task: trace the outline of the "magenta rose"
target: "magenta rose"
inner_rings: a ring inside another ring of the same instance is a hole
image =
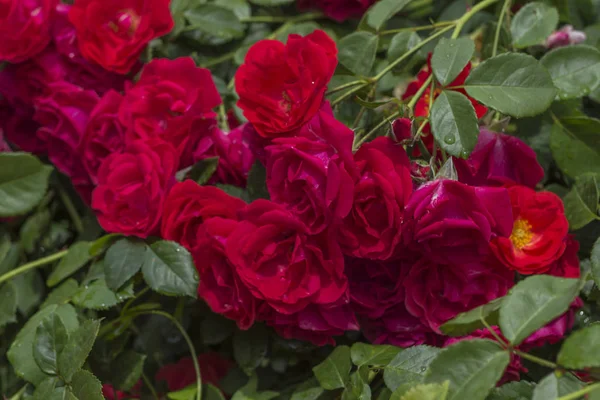
[[[119,114],[120,120],[127,128],[128,140],[132,140],[159,137],[171,143],[176,149],[181,158],[182,167],[192,165],[192,154],[198,141],[210,132],[216,124],[215,113],[211,110],[222,102],[209,70],[197,67],[192,57],[183,57],[174,60],[164,59],[154,59],[144,67],[139,81],[127,90]]]
[[[207,158],[214,157],[219,157],[218,166],[210,183],[218,183],[229,184],[241,187],[245,187],[248,174],[255,160],[254,156],[250,148],[250,144],[246,139],[243,134],[247,124],[244,124],[228,132],[223,131],[216,126],[211,130],[210,135],[205,136],[200,139],[194,152],[194,162]]]
[[[355,331],[359,329],[355,316],[351,309],[347,303],[347,297],[343,296],[340,300],[333,304],[327,305],[319,305],[313,304],[300,311],[293,314],[283,314],[278,312],[266,304],[262,306],[260,317],[263,320],[270,326],[274,328],[279,335],[287,339],[294,339],[307,341],[319,346],[330,344],[334,346],[335,342],[334,337],[342,335],[347,331]]]
[[[34,118],[39,125],[38,135],[46,144],[46,151],[51,162],[62,172],[71,178],[73,183],[85,200],[89,200],[92,188],[90,178],[83,165],[81,156],[79,152],[79,147],[92,111],[99,99],[94,91],[88,91],[67,83],[56,83],[49,86],[50,94],[46,97],[39,98],[36,102],[36,112]]]
[[[262,299],[280,313],[292,314],[301,310],[310,304],[330,304],[336,302],[347,291],[347,281],[344,271],[344,262],[339,246],[327,232],[318,237],[308,236],[308,229],[304,223],[283,207],[267,200],[256,200],[240,213],[240,222],[227,239],[226,248],[227,255],[242,280],[256,298]]]
[[[267,147],[267,187],[273,201],[284,205],[306,225],[311,233],[319,233],[332,223],[341,221],[349,212],[352,206],[353,189],[351,148],[353,135],[351,131],[326,111],[321,110],[313,120],[302,128],[299,136],[279,138],[273,140],[272,145]]]
[[[58,0],[5,0],[0,3],[0,42],[0,61],[7,61],[13,63],[19,63],[41,52],[51,40],[50,32],[53,17]]]
[[[328,17],[340,22],[342,22],[349,18],[360,18],[375,1],[376,0],[298,0],[298,7],[301,9],[314,9],[314,8],[322,10]]]
[[[496,236],[509,237],[512,231],[512,212],[508,191],[503,188],[475,188],[456,181],[442,179],[425,184],[415,191],[406,208],[404,231],[404,239],[409,247],[439,262],[454,262],[459,264],[480,260],[490,254],[490,240]]]
[[[237,226],[238,222],[234,220],[215,217],[204,221],[202,232],[199,236],[193,253],[200,276],[200,284],[198,290],[199,296],[204,299],[213,311],[235,321],[240,329],[249,329],[255,321],[258,307],[262,304],[261,300],[255,298],[241,280],[236,269],[227,258],[225,251],[225,244],[228,238]]]
[[[409,269],[405,262],[395,261],[378,261],[365,259],[346,257],[346,273],[348,277],[350,295],[352,306],[355,312],[360,315],[368,318],[375,319],[381,317],[387,309],[404,302],[405,292],[404,293],[403,281],[408,273]]]
[[[344,220],[339,232],[342,248],[345,254],[365,258],[386,260],[397,254],[401,241],[401,237],[404,208],[408,202],[413,189],[411,180],[409,160],[403,148],[386,137],[380,137],[370,142],[365,144],[356,152],[354,159],[359,176],[354,186],[354,200],[351,211]]]
[[[443,342],[443,337],[426,325],[418,318],[408,312],[404,303],[400,303],[395,306],[390,308],[380,317],[372,319],[361,317],[359,320],[362,331],[365,336],[371,343],[378,344],[387,344],[404,348],[424,344],[438,346]]]
[[[499,297],[504,296],[514,283],[514,273],[491,258],[483,262],[464,262],[456,264],[441,264],[433,262],[428,257],[424,257],[411,267],[409,274],[404,281],[406,308],[414,316],[418,318],[436,332],[440,332],[439,327],[444,323],[462,312],[468,311],[476,307],[487,303]]]
[[[460,181],[473,186],[502,186],[506,184],[517,184],[534,188],[544,178],[544,171],[537,161],[535,152],[519,138],[501,133],[493,132],[481,127],[477,145],[467,160],[454,158],[454,162]]]
[[[138,140],[129,144],[123,153],[112,154],[103,161],[98,173],[98,185],[92,193],[92,207],[96,213],[99,223],[107,232],[118,233],[146,238],[159,232],[164,201],[168,191],[175,182],[175,175],[178,163],[176,151],[170,144],[159,139]]]
[[[93,183],[97,184],[97,176],[98,170],[104,159],[112,154],[121,153],[125,148],[125,129],[118,119],[118,113],[119,107],[122,101],[122,95],[114,91],[108,91],[100,100],[91,113],[89,120],[84,133],[80,147],[80,155],[83,163]]]

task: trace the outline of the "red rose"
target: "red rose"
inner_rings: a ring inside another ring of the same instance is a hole
[[[317,30],[304,37],[294,34],[290,35],[286,45],[276,40],[262,40],[252,46],[246,56],[244,64],[239,67],[235,77],[236,91],[240,98],[237,104],[243,111],[245,116],[262,137],[272,137],[284,135],[297,130],[314,116],[321,106],[328,83],[334,73],[337,63],[337,51],[335,43],[324,31]]]
[[[565,251],[561,257],[554,263],[550,267],[546,273],[549,275],[567,278],[579,278],[581,274],[580,267],[580,263],[578,254],[579,248],[579,243],[574,239],[572,235],[569,235],[567,239]]]
[[[460,181],[473,186],[502,186],[508,184],[517,184],[534,188],[544,178],[544,171],[537,161],[535,153],[528,145],[516,137],[500,133],[491,132],[485,128],[481,128],[476,147],[467,160],[454,158],[454,163]]]
[[[310,304],[333,304],[347,291],[347,281],[344,272],[344,262],[339,246],[327,233],[317,237],[307,237],[307,227],[299,220],[281,206],[266,200],[256,200],[240,213],[241,221],[227,239],[226,252],[230,261],[235,267],[240,277],[256,298],[263,299],[279,313],[290,314],[300,311]]]
[[[113,154],[122,152],[125,148],[125,130],[118,118],[118,113],[119,107],[122,101],[122,96],[118,93],[114,91],[109,91],[102,98],[93,110],[85,130],[80,147],[80,153],[82,161],[93,183],[97,183],[97,176],[98,170],[104,159]]]
[[[547,344],[554,344],[560,342],[572,328],[575,322],[575,314],[576,310],[580,309],[584,304],[581,298],[577,297],[571,304],[569,308],[566,312],[535,332],[525,339],[520,346],[523,350],[528,351],[534,348],[542,347]]]
[[[13,63],[21,62],[35,55],[43,50],[49,42],[51,37],[50,32],[52,19],[58,0],[5,0],[0,3],[0,36],[2,39],[0,42],[0,61],[7,61]]]
[[[424,257],[413,266],[404,282],[406,307],[409,312],[438,333],[442,324],[459,314],[489,302],[499,297],[504,296],[514,283],[514,273],[500,265],[492,259],[481,262],[465,262],[457,264],[438,264]]]
[[[176,241],[194,254],[203,229],[203,224],[208,218],[217,217],[236,220],[238,211],[245,207],[246,203],[239,199],[229,195],[217,187],[209,186],[201,186],[190,179],[173,186],[164,203],[164,216],[161,229],[162,237],[168,240]]]
[[[230,262],[225,253],[225,244],[227,239],[237,226],[238,222],[234,220],[215,217],[205,221],[202,227],[202,231],[199,235],[197,244],[193,253],[200,276],[200,284],[198,290],[199,296],[204,299],[213,311],[235,321],[240,329],[247,329],[251,327],[255,320],[258,308],[261,302],[253,296],[241,280],[236,269]]]
[[[170,13],[168,0],[76,0],[69,12],[69,18],[75,27],[81,54],[86,58],[97,63],[107,70],[123,74],[128,73],[136,62],[147,44],[153,39],[166,34],[173,28],[173,20]]]
[[[374,319],[360,318],[360,325],[363,333],[370,342],[376,344],[387,344],[404,348],[425,344],[437,346],[442,343],[443,337],[426,325],[418,318],[412,315],[408,312],[404,303],[400,303],[395,306],[390,308],[380,317]]]
[[[521,358],[513,353],[511,353],[509,365],[507,366],[501,379],[497,384],[498,387],[506,383],[514,381],[520,381],[520,373],[527,373],[529,370],[522,365]],[[486,339],[494,341],[497,341],[492,333],[487,329],[479,329],[466,336],[448,338],[442,347],[446,347],[465,340],[480,339]],[[497,326],[493,326],[492,328],[497,336],[505,340],[500,330]]]
[[[6,142],[1,128],[0,131],[0,153],[3,152],[10,152],[11,150],[10,146],[6,143]]]
[[[194,162],[207,158],[214,157],[219,157],[218,166],[213,178],[208,182],[213,183],[218,183],[229,184],[241,187],[245,187],[248,174],[255,160],[254,156],[250,149],[250,144],[246,139],[243,134],[247,124],[245,124],[236,128],[229,132],[225,132],[215,126],[211,131],[209,135],[202,137],[199,141],[193,154]]]
[[[512,233],[508,236],[495,238],[492,242],[492,249],[500,261],[509,268],[526,275],[543,273],[548,271],[555,262],[562,256],[565,251],[568,235],[568,222],[565,216],[563,203],[558,196],[550,192],[538,192],[523,186],[513,186],[508,189],[512,208],[513,220]]]
[[[155,377],[157,381],[165,381],[170,392],[180,390],[196,382],[196,375],[193,361],[191,357],[186,357],[173,364],[166,364],[160,368]],[[218,387],[220,380],[224,378],[229,370],[234,364],[217,353],[211,352],[198,355],[197,359],[200,369],[202,382],[210,384]]]
[[[366,11],[376,0],[298,0],[298,7],[302,10],[314,8],[317,8],[323,11],[328,17],[340,22],[342,22],[349,18],[354,18],[361,17]]]
[[[192,154],[198,141],[216,126],[215,114],[211,109],[222,103],[209,70],[197,67],[191,57],[184,57],[173,60],[163,59],[155,59],[145,66],[139,81],[126,91],[125,98],[119,114],[121,121],[128,129],[127,135],[129,140],[159,137],[171,143],[180,154],[182,167],[192,165]]]
[[[353,308],[357,314],[373,319],[381,317],[387,309],[404,302],[405,293],[404,295],[403,281],[408,273],[408,269],[405,263],[399,261],[387,262],[376,261],[358,258],[352,258],[348,257],[346,260],[346,273],[348,277],[350,296]]]
[[[319,233],[334,221],[341,221],[349,212],[352,205],[353,185],[351,174],[354,169],[351,150],[353,136],[351,131],[326,111],[321,111],[311,122],[303,127],[299,136],[273,139],[271,146],[266,147],[267,155],[267,187],[273,201],[284,205],[308,227],[311,233]]]
[[[92,195],[92,207],[96,213],[100,224],[106,231],[145,238],[158,232],[164,203],[167,192],[174,182],[178,160],[175,151],[171,145],[159,139],[151,139],[144,141],[136,141],[129,144],[125,152],[111,155],[104,160],[98,172],[98,185]]]
[[[450,261],[458,264],[481,260],[490,254],[490,240],[496,236],[508,238],[510,234],[512,217],[508,192],[503,188],[474,188],[456,181],[443,179],[425,184],[414,192],[406,208],[403,232],[405,242],[416,251],[420,251],[432,259],[444,263]]]
[[[360,176],[354,186],[354,201],[351,211],[344,220],[339,233],[343,251],[347,254],[357,257],[386,260],[393,256],[397,251],[401,238],[404,207],[408,203],[412,190],[412,185],[409,160],[404,149],[387,137],[379,137],[371,142],[364,144],[353,157]]]
[[[92,190],[90,178],[83,166],[81,156],[78,150],[92,111],[98,101],[97,95],[92,91],[83,90],[79,87],[65,83],[57,83],[49,86],[51,94],[46,97],[39,98],[36,102],[36,112],[34,118],[40,126],[37,134],[46,145],[46,151],[51,162],[62,172],[69,176],[86,201],[88,201]]]
[[[280,336],[287,339],[293,339],[307,341],[319,346],[323,346],[328,344],[335,345],[333,337],[342,335],[347,331],[355,331],[359,329],[355,316],[348,304],[345,296],[334,304],[324,305],[319,305],[313,304],[298,312],[293,314],[282,314],[265,304],[261,311],[261,319],[265,320],[268,325],[273,327]]]
[[[401,142],[405,140],[411,139],[413,134],[412,129],[412,122],[410,118],[398,118],[393,122],[392,126],[392,130],[397,141]]]

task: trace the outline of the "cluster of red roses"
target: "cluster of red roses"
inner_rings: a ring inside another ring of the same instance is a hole
[[[227,133],[218,129],[213,108],[222,103],[208,70],[197,68],[191,58],[155,59],[143,67],[139,81],[129,84],[127,75],[137,71],[136,60],[149,40],[172,29],[167,0],[76,0],[73,6],[58,5],[56,0],[16,0],[7,3],[16,23],[22,21],[0,45],[0,58],[13,62],[0,73],[0,90],[6,115],[2,122],[7,138],[24,150],[46,154],[92,205],[104,230],[144,238],[157,235],[184,245],[193,256],[201,277],[199,293],[214,311],[234,320],[242,330],[262,320],[284,336],[325,344],[345,331],[361,329],[370,341],[406,346],[424,343],[442,345],[446,340],[439,327],[454,316],[506,294],[515,282],[515,273],[579,276],[578,243],[570,238],[561,200],[555,194],[533,190],[544,176],[532,150],[519,139],[482,128],[477,146],[468,160],[455,159],[458,180],[439,179],[418,186],[411,177],[414,166],[398,141],[382,136],[352,152],[354,133],[335,118],[324,94],[337,65],[337,46],[322,30],[303,37],[290,35],[287,44],[267,39],[253,45],[234,78],[239,104],[249,122]],[[200,186],[191,180],[176,182],[176,172],[206,157],[219,156],[219,168],[213,181],[244,186],[248,170],[256,158],[266,167],[270,200],[258,200],[248,204],[213,186]],[[572,312],[554,321],[525,343],[556,341],[572,323]],[[427,67],[405,95],[413,96],[431,72]],[[415,108],[416,115],[428,115],[428,91]],[[15,32],[31,40],[16,47]],[[457,79],[466,79],[470,64]],[[486,108],[475,104],[480,117]],[[405,119],[395,125],[406,129]]]

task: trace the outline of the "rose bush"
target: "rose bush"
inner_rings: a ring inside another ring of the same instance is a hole
[[[600,131],[600,64],[595,3],[560,5],[553,2],[486,0],[448,2],[376,0],[209,0],[198,2],[179,0],[0,0],[0,176],[0,393],[6,399],[285,399],[404,400],[592,399],[600,391],[598,342],[600,158],[597,136]]]

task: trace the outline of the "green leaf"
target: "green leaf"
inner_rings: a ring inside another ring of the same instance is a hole
[[[113,234],[108,234],[101,237],[93,242],[92,243],[89,250],[91,256],[94,257],[99,255],[106,250],[106,248],[112,245],[117,240],[124,235],[119,234],[111,233]]]
[[[210,313],[201,321],[200,328],[202,338],[202,342],[206,345],[213,345],[220,344],[232,335],[235,330],[235,323],[231,320],[225,318],[218,314]]]
[[[242,188],[233,185],[225,184],[216,184],[215,186],[219,188],[225,192],[226,193],[234,197],[236,197],[246,202],[250,202],[249,195],[247,191]]]
[[[193,180],[200,185],[203,185],[207,183],[217,169],[219,162],[219,156],[207,158],[200,160],[194,164],[189,172],[186,177]]]
[[[504,336],[512,345],[518,345],[531,334],[565,312],[579,291],[579,280],[562,278],[544,275],[537,275],[518,282],[511,290],[501,305],[499,319],[499,326]]]
[[[215,4],[231,10],[240,19],[247,18],[251,16],[251,7],[249,3],[245,0],[216,0]]]
[[[9,281],[0,287],[0,328],[1,328],[8,324],[12,323],[17,322],[16,316],[17,306],[17,295],[16,290],[12,282]]]
[[[533,383],[522,380],[517,382],[511,382],[495,388],[493,390],[486,400],[530,400],[532,396],[535,385]]]
[[[560,396],[564,396],[574,392],[582,388],[584,384],[572,375],[567,373],[557,377],[554,371],[542,379],[536,386],[533,392],[532,400],[557,400]]]
[[[394,101],[394,99],[388,99],[377,101],[368,101],[364,100],[357,96],[354,96],[353,99],[354,101],[363,107],[370,109],[375,109]]]
[[[272,6],[274,7],[293,3],[295,1],[293,0],[250,0],[251,3],[261,6]]]
[[[183,14],[189,25],[188,29],[193,29],[218,38],[226,42],[244,36],[245,27],[244,26],[234,12],[226,8],[213,4],[202,4],[194,8],[186,10]]]
[[[543,66],[548,70],[558,91],[558,95],[561,99],[576,98],[586,96],[600,86],[600,51],[590,46],[582,45],[575,46],[566,46],[555,49],[546,54],[540,61]]]
[[[479,127],[477,121],[477,117],[473,106],[466,96],[459,92],[455,91],[443,91],[436,99],[433,104],[431,111],[431,124],[433,133],[435,138],[442,148],[450,154],[458,157],[467,158],[476,145],[479,133]]]
[[[279,393],[271,391],[257,392],[258,381],[256,375],[253,375],[245,386],[241,388],[232,396],[231,400],[270,400],[274,398],[279,396]]]
[[[58,358],[58,369],[61,376],[69,383],[73,376],[84,364],[92,348],[100,326],[100,321],[90,320],[85,320],[76,331],[70,334],[69,341],[60,354]]]
[[[497,325],[498,322],[499,310],[504,298],[497,298],[491,302],[475,308],[466,312],[461,313],[451,320],[443,324],[440,328],[443,333],[450,336],[464,336],[478,329],[484,328],[485,326],[482,321],[483,318],[489,325]]]
[[[30,154],[17,152],[11,153],[5,152],[0,154],[0,217],[7,217],[25,214],[38,204],[42,199],[47,189],[49,176],[52,171],[52,167],[44,165],[35,157]]]
[[[324,390],[319,384],[316,378],[312,378],[299,385],[294,391],[290,399],[291,400],[316,400],[323,394]]]
[[[401,400],[446,400],[448,395],[449,385],[449,381],[446,381],[442,383],[436,383],[424,384],[418,385],[408,390],[401,398]]]
[[[592,248],[590,256],[591,266],[591,271],[593,279],[597,286],[600,287],[600,236],[595,242]]]
[[[570,133],[574,137],[586,144],[589,147],[597,152],[600,152],[600,119],[590,118],[586,116],[568,116],[561,118],[560,122],[564,129]]]
[[[381,0],[369,8],[365,16],[367,24],[372,28],[378,31],[384,26],[386,22],[403,9],[412,0]]]
[[[23,225],[21,227],[19,233],[21,245],[27,253],[33,253],[38,247],[38,243],[47,230],[50,223],[51,217],[50,213],[47,209],[43,209],[27,218]]]
[[[320,384],[324,389],[331,390],[345,387],[345,386],[348,381],[350,372],[352,365],[350,348],[347,346],[337,346],[332,352],[324,361],[313,368],[313,371]]]
[[[426,371],[431,362],[437,357],[441,350],[440,348],[424,345],[409,347],[401,352],[385,367],[384,374],[384,380],[386,385],[390,390],[395,391],[402,385],[411,382],[421,382]]]
[[[34,361],[33,350],[33,346],[37,327],[46,317],[55,313],[59,315],[69,334],[71,334],[78,327],[77,315],[74,308],[68,304],[60,306],[51,305],[39,311],[29,319],[13,341],[7,354],[9,360],[17,375],[27,381],[37,385],[48,376],[39,367]]]
[[[31,270],[13,278],[12,283],[16,289],[17,299],[17,308],[22,315],[29,316],[38,306],[45,291],[44,284],[39,271],[35,270]]]
[[[503,113],[519,118],[540,114],[550,106],[557,92],[549,73],[536,59],[528,55],[517,53],[506,53],[486,60],[471,72],[465,83],[465,89],[469,95],[482,103]]]
[[[266,183],[266,169],[261,162],[257,160],[252,166],[248,174],[247,183],[247,189],[250,201],[253,201],[259,199],[270,199],[270,195],[267,188]]]
[[[554,124],[551,131],[550,140],[550,146],[552,151],[552,155],[558,166],[564,173],[572,177],[587,173],[596,173],[600,174],[600,154],[589,147],[586,144],[574,137],[559,124]]]
[[[117,292],[111,290],[104,279],[97,279],[91,283],[81,286],[78,291],[73,297],[73,303],[78,306],[84,308],[98,310],[105,310],[114,306],[134,296],[133,283],[126,285]]]
[[[390,62],[395,60],[414,47],[421,42],[421,38],[416,32],[408,31],[403,31],[405,32],[400,32],[393,36],[388,47],[387,58]]]
[[[577,177],[576,181],[570,192],[565,195],[563,199],[565,210],[565,214],[569,222],[571,230],[576,230],[581,228],[593,221],[599,219],[598,210],[600,199],[600,175],[587,173]]]
[[[564,342],[558,355],[557,361],[560,365],[570,369],[581,370],[590,367],[600,367],[600,324],[593,324],[571,334]]]
[[[197,392],[197,386],[194,382],[194,384],[190,385],[185,388],[178,391],[168,393],[167,395],[168,399],[173,400],[194,400]],[[203,383],[202,390],[202,400],[226,400],[222,393],[219,389],[212,385],[207,383]]]
[[[117,290],[122,286],[140,270],[144,261],[147,249],[146,244],[141,241],[134,238],[123,238],[114,243],[107,251],[104,260],[104,271],[106,282],[110,289]]]
[[[102,384],[91,372],[84,370],[80,370],[73,375],[71,383],[71,389],[74,396],[80,400],[104,400],[104,397],[102,393]]]
[[[131,350],[126,350],[117,357],[114,362],[114,365],[119,367],[113,371],[113,375],[111,381],[118,390],[127,391],[131,389],[139,380],[142,374],[145,360],[146,360],[146,355],[137,353]]]
[[[355,32],[348,35],[341,39],[338,45],[338,59],[341,64],[356,75],[364,76],[368,76],[373,66],[379,41],[379,37],[369,32]]]
[[[526,5],[517,12],[511,23],[511,31],[514,46],[518,48],[523,48],[535,45],[543,44],[548,36],[555,30],[559,20],[559,16],[556,9],[541,2],[533,2]]]
[[[185,295],[196,298],[199,281],[199,277],[190,254],[185,248],[175,242],[162,240],[156,242],[149,246],[145,253],[142,269],[145,280],[152,289],[163,294],[170,295],[181,296]]]
[[[233,352],[234,358],[238,365],[249,375],[261,364],[267,353],[269,346],[269,334],[263,325],[257,324],[246,331],[237,330],[234,335],[233,340]]]
[[[398,354],[402,350],[401,348],[389,345],[372,345],[364,343],[354,343],[351,348],[351,358],[353,363],[358,366],[366,365],[371,366],[384,366],[390,363]]]
[[[371,390],[369,385],[366,381],[366,377],[363,378],[363,374],[368,374],[368,368],[360,369],[352,374],[349,382],[342,394],[341,400],[371,400]]]
[[[47,285],[51,287],[55,286],[63,280],[73,274],[85,265],[87,264],[91,257],[89,253],[90,243],[88,242],[78,242],[71,246],[67,254],[61,260],[47,279]]]
[[[73,279],[68,279],[63,283],[51,292],[43,303],[42,302],[41,308],[54,304],[58,305],[65,304],[71,301],[72,297],[76,294],[79,289],[79,286],[77,281]]]
[[[496,343],[490,340],[474,339],[456,343],[442,350],[429,366],[425,376],[425,383],[442,383],[446,381],[450,381],[448,400],[468,399],[473,400],[483,400],[500,379],[509,363],[510,359],[510,353],[504,350]]]
[[[63,323],[58,314],[54,313],[46,317],[37,328],[34,340],[33,354],[35,361],[41,370],[47,374],[54,375],[58,374],[57,363],[58,355],[62,352],[69,338],[66,328]]]
[[[453,39],[447,39],[442,37],[434,49],[431,61],[431,66],[436,79],[444,86],[449,84],[456,79],[456,78],[469,62],[475,50],[475,45],[472,39],[468,37]]]
[[[33,395],[32,400],[46,400],[50,399],[54,392],[56,387],[59,382],[59,378],[55,377],[48,377],[41,381],[37,387]]]

